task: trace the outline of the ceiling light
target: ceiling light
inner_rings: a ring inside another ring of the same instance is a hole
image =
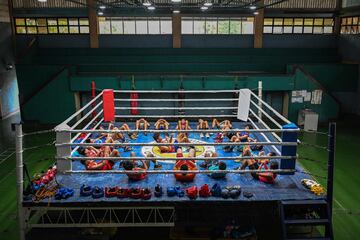
[[[43,2],[41,3],[46,2],[47,2],[47,0],[38,0],[38,2]]]
[[[151,7],[151,3],[149,2],[143,2],[143,6],[149,7],[150,5]]]
[[[182,1],[180,0],[170,0],[174,3],[180,3]]]
[[[155,10],[155,7],[153,6],[148,6],[147,9],[150,10]]]
[[[99,8],[102,9],[106,9],[106,6],[104,5],[100,5]]]
[[[176,14],[180,13],[180,10],[173,10],[173,13]]]
[[[257,11],[256,11],[252,14],[257,15],[260,13]]]
[[[209,7],[213,5],[213,3],[211,2],[205,2],[204,5],[205,6]]]
[[[102,16],[104,13],[101,11],[99,11],[98,14],[100,16]]]
[[[206,6],[202,6],[200,9],[204,11],[209,9],[208,8],[207,6]]]
[[[255,10],[257,7],[255,5],[251,5],[248,7],[252,10]]]

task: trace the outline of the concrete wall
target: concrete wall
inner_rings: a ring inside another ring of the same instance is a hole
[[[17,76],[16,78],[15,64],[12,45],[11,31],[11,27],[10,23],[6,22],[1,22],[0,25],[0,87],[0,95],[1,113],[1,117],[4,118],[18,111],[19,107],[18,93]],[[7,70],[6,67],[7,64],[12,64],[13,68],[12,70]]]
[[[301,34],[281,34],[277,35],[267,34],[263,34],[263,47],[266,48],[337,48],[337,37],[334,35],[323,35]]]

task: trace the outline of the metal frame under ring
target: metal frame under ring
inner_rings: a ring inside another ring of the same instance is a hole
[[[144,173],[147,174],[174,174],[178,173],[181,174],[201,174],[224,173],[237,173],[241,174],[244,173],[295,173],[297,169],[268,169],[266,170],[72,170],[64,171],[65,174],[68,173],[93,174],[105,173],[110,174],[135,174],[139,173],[140,174]]]

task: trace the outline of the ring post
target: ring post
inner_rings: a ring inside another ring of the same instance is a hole
[[[259,118],[262,119],[262,95],[263,95],[262,90],[263,90],[262,81],[259,81],[258,84],[258,95],[259,99],[258,104],[259,108],[258,113]]]
[[[280,169],[295,169],[296,164],[297,146],[287,146],[283,145],[281,148],[281,152],[282,156],[291,156],[294,158],[288,159],[281,159],[280,162]],[[284,131],[286,132],[282,132],[282,142],[292,142],[297,143],[298,132],[288,132]],[[293,123],[289,123],[289,124],[284,125],[283,124],[282,129],[298,129],[297,125]],[[295,173],[283,173],[283,175],[292,175]]]
[[[329,209],[328,208],[329,213],[330,227],[332,223],[333,192],[333,188],[334,170],[335,150],[336,138],[336,123],[332,122],[329,125],[328,147],[328,166],[327,187],[327,202]],[[326,231],[330,231],[333,229],[331,228]],[[333,234],[329,232],[330,236]]]
[[[18,218],[19,226],[20,240],[25,240],[25,225],[24,214],[22,206],[23,194],[23,137],[22,126],[21,124],[17,124],[15,125],[16,135],[16,169],[17,191],[17,202]]]
[[[107,122],[113,122],[115,119],[115,114],[114,95],[114,91],[110,89],[105,89],[103,92],[103,109],[104,121]]]
[[[71,156],[71,146],[65,146],[67,145],[63,146],[56,146],[56,155],[59,159],[57,161],[57,167],[58,171],[62,172],[67,171],[71,171],[72,169],[72,164],[71,160],[65,159],[63,159]],[[55,128],[56,134],[56,143],[59,144],[66,143],[70,143],[71,141],[71,131],[70,133],[71,128],[66,124],[60,124]]]

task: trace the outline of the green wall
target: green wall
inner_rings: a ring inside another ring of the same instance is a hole
[[[184,89],[226,89],[243,88],[256,89],[259,80],[263,81],[264,91],[275,91],[310,90],[319,89],[324,86],[323,105],[289,104],[289,119],[296,121],[298,110],[305,107],[312,108],[320,113],[321,121],[336,117],[339,111],[338,103],[326,92],[334,90],[349,91],[355,89],[358,70],[355,65],[346,65],[335,63],[339,60],[335,49],[38,49],[17,65],[17,69],[20,95],[25,99],[37,92],[39,92],[22,107],[22,114],[23,120],[39,120],[43,122],[61,122],[74,111],[74,92],[79,92],[89,91],[91,81],[95,81],[98,89],[110,88],[119,89],[131,89],[133,77],[136,89],[179,89],[182,82]],[[308,75],[298,70],[294,72],[294,65],[300,65],[315,77],[315,81]],[[59,70],[65,66],[68,67],[59,74]],[[56,76],[55,80],[49,81]],[[322,86],[315,82],[320,82]]]

